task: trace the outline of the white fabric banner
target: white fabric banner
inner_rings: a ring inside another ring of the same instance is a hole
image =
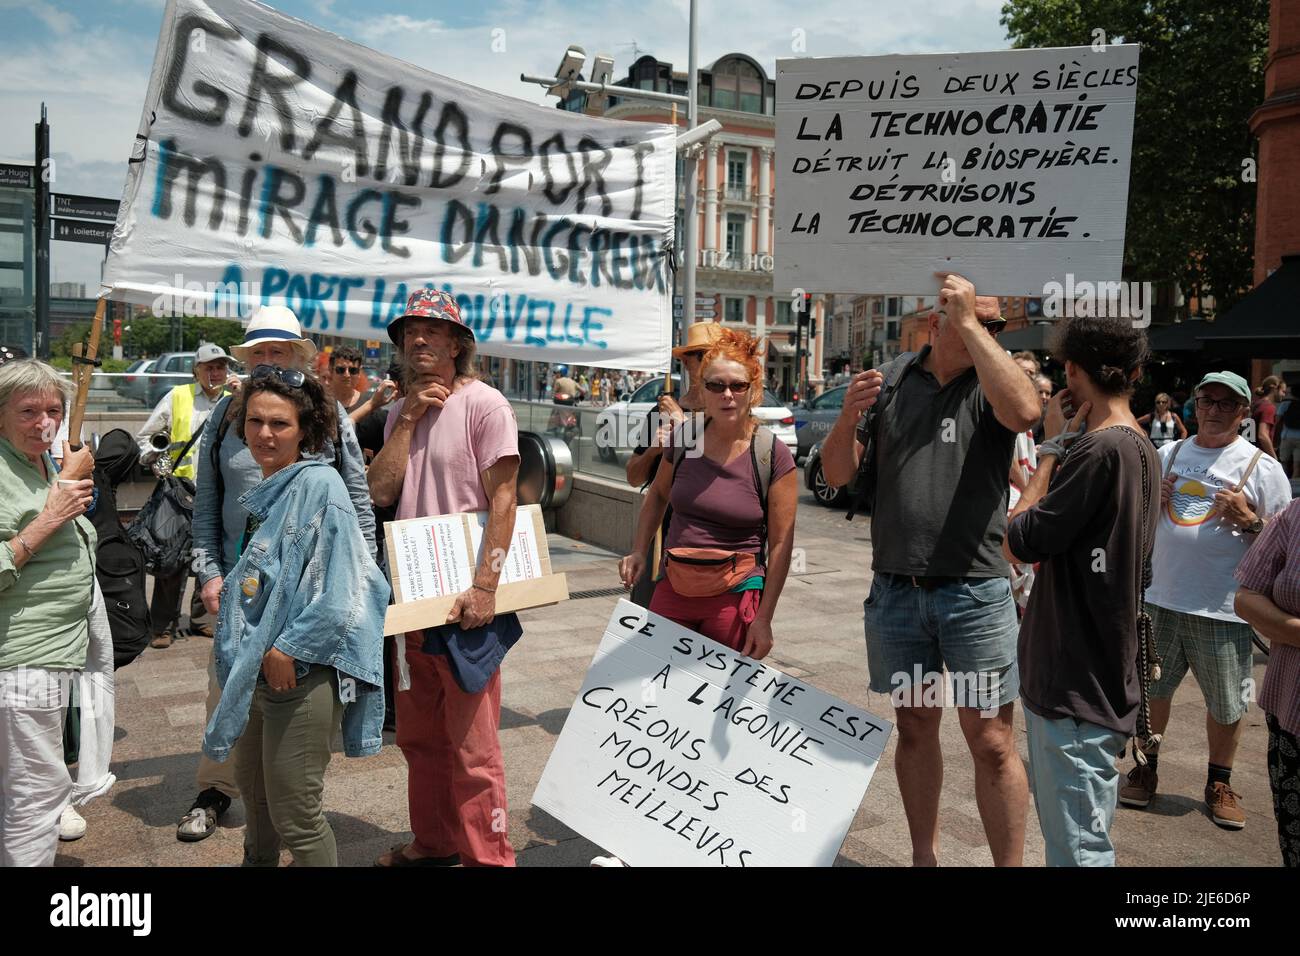
[[[971,53],[777,60],[776,288],[779,296],[800,294],[794,290],[934,295],[937,271],[956,271],[971,279],[980,293],[1003,296],[1042,296],[1051,282],[1113,282],[1121,279],[1139,53],[1137,45],[1106,45],[1102,50],[1088,47]]]
[[[485,355],[653,371],[667,369],[671,339],[669,247],[674,223],[675,131],[672,126],[608,120],[539,106],[479,89],[390,58],[248,0],[168,0],[136,146],[105,270],[112,297],[154,307],[156,311],[247,319],[261,303],[293,308],[305,330],[364,339],[381,338],[413,289],[430,284],[454,294]]]

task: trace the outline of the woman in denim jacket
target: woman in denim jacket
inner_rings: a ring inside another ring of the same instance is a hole
[[[334,732],[342,725],[345,753],[353,757],[379,752],[383,714],[382,631],[390,587],[371,557],[345,484],[331,465],[301,457],[318,451],[335,426],[333,402],[315,379],[300,371],[262,365],[255,369],[236,412],[235,427],[262,469],[264,480],[239,499],[249,513],[237,563],[223,586],[214,657],[222,694],[204,735],[203,751],[216,761],[227,759],[236,740],[244,739],[236,755],[235,774],[246,804],[245,865],[277,866],[283,842],[297,865],[337,866],[336,840],[323,812],[323,780]]]

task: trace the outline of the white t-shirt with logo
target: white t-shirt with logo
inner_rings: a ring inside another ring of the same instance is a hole
[[[1224,620],[1241,622],[1232,609],[1236,590],[1235,569],[1257,536],[1246,534],[1233,522],[1210,513],[1216,492],[1236,486],[1257,449],[1241,437],[1225,448],[1206,449],[1191,438],[1158,448],[1163,476],[1175,448],[1179,449],[1173,467],[1174,491],[1167,505],[1161,507],[1152,559],[1153,580],[1145,595],[1148,602],[1167,609]],[[1267,519],[1291,503],[1291,484],[1279,462],[1267,454],[1262,455],[1242,490],[1253,512]]]

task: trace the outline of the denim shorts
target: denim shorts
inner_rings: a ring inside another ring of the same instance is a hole
[[[1120,774],[1115,765],[1124,749],[1127,738],[1118,732],[1073,718],[1051,719],[1036,714],[1025,707],[1030,783],[1045,844],[1046,866],[1115,866],[1115,854],[1110,835],[1118,797]]]
[[[947,669],[951,700],[931,701],[929,695],[912,703],[943,705],[947,703],[983,709],[999,707],[1015,700],[1019,693],[1017,650],[1019,626],[1008,578],[958,578],[929,590],[914,585],[910,577],[877,572],[863,608],[871,691],[890,695],[895,705],[908,703],[906,689],[934,681],[934,688],[945,687],[937,678]]]

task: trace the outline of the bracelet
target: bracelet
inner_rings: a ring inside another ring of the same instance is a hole
[[[27,542],[23,539],[21,535],[17,534],[16,533],[15,538],[28,554],[29,559],[35,557],[36,553]]]
[[[496,593],[496,588],[489,588],[476,584],[472,584],[472,589],[476,589],[484,592],[492,594]]]

